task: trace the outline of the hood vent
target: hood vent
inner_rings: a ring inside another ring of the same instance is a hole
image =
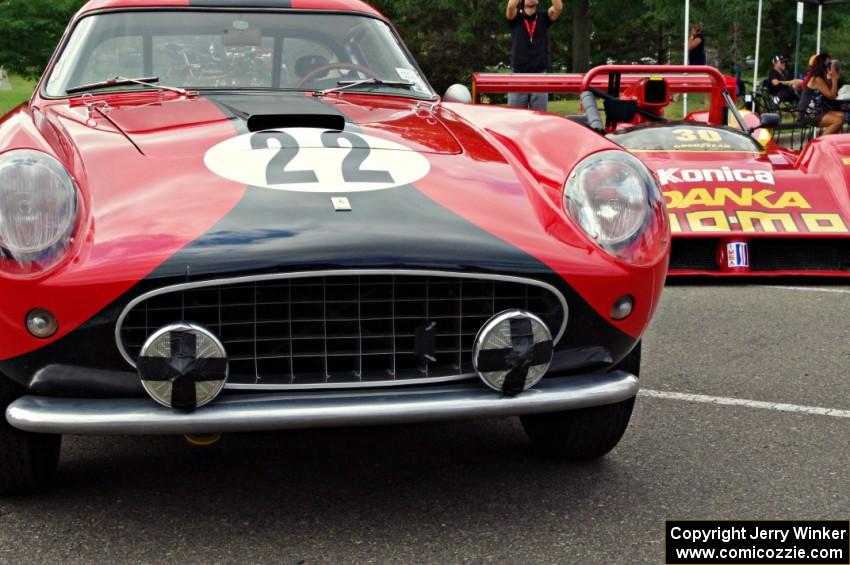
[[[287,128],[315,128],[327,130],[342,131],[345,126],[345,119],[343,115],[337,114],[257,114],[248,116],[247,127],[250,132]]]

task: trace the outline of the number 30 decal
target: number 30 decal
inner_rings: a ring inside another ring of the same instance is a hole
[[[207,167],[214,173],[237,182],[271,189],[310,192],[331,192],[335,193],[386,189],[412,183],[426,175],[430,167],[428,160],[420,154],[397,143],[363,134],[345,131],[341,132],[307,128],[290,128],[282,130],[272,130],[242,135],[222,142],[208,150],[204,160]]]
[[[679,128],[671,131],[677,141],[690,142],[697,141],[712,142],[718,142],[722,140],[720,134],[714,130],[704,129]]]

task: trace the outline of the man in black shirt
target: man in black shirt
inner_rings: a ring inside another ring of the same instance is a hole
[[[781,100],[786,101],[795,101],[799,98],[797,93],[801,86],[802,81],[798,79],[789,79],[785,73],[786,63],[784,57],[777,55],[772,58],[773,67],[769,71],[767,77],[767,89],[770,94],[776,96]]]
[[[552,0],[552,5],[547,12],[540,14],[538,10],[539,0],[508,0],[506,15],[512,35],[512,50],[511,65],[514,73],[547,73],[549,68],[549,52],[548,31],[550,26],[558,20],[563,10],[563,0]],[[546,111],[548,106],[548,93],[509,93],[507,103],[511,106]]]

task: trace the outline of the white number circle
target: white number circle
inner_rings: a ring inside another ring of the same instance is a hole
[[[423,155],[397,143],[364,134],[347,131],[340,132],[311,128],[287,128],[244,134],[224,141],[207,150],[204,159],[206,167],[219,176],[244,184],[279,190],[325,193],[357,192],[387,189],[412,183],[424,177],[430,169],[429,161]]]

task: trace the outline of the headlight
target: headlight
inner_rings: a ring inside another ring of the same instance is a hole
[[[73,181],[61,163],[47,154],[32,150],[15,150],[0,155],[0,253],[22,265],[37,264],[42,270],[59,261],[59,252],[66,247],[72,234],[77,214],[77,190]]]
[[[663,252],[669,239],[669,224],[665,214],[661,192],[649,171],[639,160],[625,151],[609,150],[590,155],[574,168],[565,185],[564,194],[564,207],[567,212],[593,241],[609,253],[633,264],[649,264],[655,261]]]

